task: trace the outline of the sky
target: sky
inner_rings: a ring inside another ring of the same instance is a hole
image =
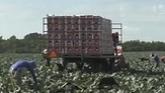
[[[114,22],[119,22],[123,24],[123,41],[133,40],[152,41],[161,41],[165,42],[165,0],[0,0],[0,36],[3,36],[4,40],[14,35],[19,39],[30,33],[38,32],[39,33],[43,33],[42,19],[48,14],[51,15],[63,16],[68,15],[94,15],[101,16],[105,18],[110,19]]]

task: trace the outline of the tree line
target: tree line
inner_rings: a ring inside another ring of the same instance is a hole
[[[0,53],[39,53],[45,48],[47,44],[47,39],[46,41],[45,35],[37,33],[29,33],[31,34],[27,34],[26,37],[25,35],[23,39],[17,39],[17,37],[13,35],[14,36],[12,36],[8,39],[4,40],[1,35],[0,39]]]
[[[123,43],[123,47],[124,51],[165,51],[165,42],[155,41],[148,42],[146,41],[134,40],[130,40],[132,41],[127,41]]]
[[[14,35],[7,39],[3,39],[2,35],[1,37],[0,35],[0,53],[41,53],[41,51],[47,47],[47,42],[46,35],[45,35],[38,33],[32,33],[25,35],[23,39],[17,39],[16,35],[15,37]],[[137,40],[130,40],[132,41],[127,41],[123,43],[123,47],[124,51],[165,51],[165,42],[155,41],[149,42]]]

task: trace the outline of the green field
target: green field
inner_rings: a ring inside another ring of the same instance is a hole
[[[74,89],[75,93],[165,93],[165,64],[161,63],[159,68],[151,70],[151,66],[153,66],[146,61],[142,62],[138,59],[141,57],[148,57],[150,53],[151,52],[126,52],[125,55],[126,60],[130,65],[131,69],[126,71],[121,71],[110,74],[104,73],[91,73],[93,74],[85,73],[80,73],[80,71],[76,71],[71,73],[62,72],[58,72],[57,70],[57,66],[53,65],[50,67],[46,67],[45,64],[45,60],[38,54],[0,54],[0,93],[36,93],[34,92],[41,93],[65,93],[65,92],[66,88],[63,86],[68,82],[72,82],[70,83],[74,84],[80,88],[81,89],[75,90]],[[10,65],[20,59],[35,60],[37,63],[37,77],[38,81],[39,81],[37,86],[33,86],[32,84],[31,77],[28,73],[24,73],[23,77],[22,78],[23,81],[21,86],[16,85],[12,79],[11,79],[9,74],[8,72]],[[104,77],[108,77],[106,76],[110,76],[114,78],[119,85],[120,86],[115,85],[107,88],[101,89],[98,88],[99,80]],[[155,52],[160,55],[165,55],[165,52]],[[66,93],[70,93],[71,92],[66,92]]]

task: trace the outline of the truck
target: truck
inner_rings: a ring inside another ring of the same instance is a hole
[[[70,16],[61,16],[49,15],[43,18],[43,32],[46,33],[48,42],[47,45],[48,53],[50,54],[54,54],[57,56],[49,56],[49,58],[58,57],[62,58],[62,62],[65,68],[70,63],[75,63],[78,69],[84,70],[85,69],[98,72],[99,71],[103,71],[107,72],[109,71],[113,71],[117,68],[126,67],[128,67],[128,64],[126,63],[125,62],[123,54],[122,43],[122,24],[120,23],[114,23],[109,19],[104,18],[100,16],[89,15],[85,15],[77,16],[76,15]],[[114,29],[117,32],[113,32]],[[122,66],[118,64],[122,64],[124,66]]]

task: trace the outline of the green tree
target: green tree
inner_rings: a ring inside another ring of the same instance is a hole
[[[23,41],[27,42],[26,43],[26,44],[25,48],[29,51],[26,52],[30,51],[28,52],[36,53],[40,52],[46,47],[47,43],[47,41],[44,35],[37,33],[31,33],[25,36]]]

